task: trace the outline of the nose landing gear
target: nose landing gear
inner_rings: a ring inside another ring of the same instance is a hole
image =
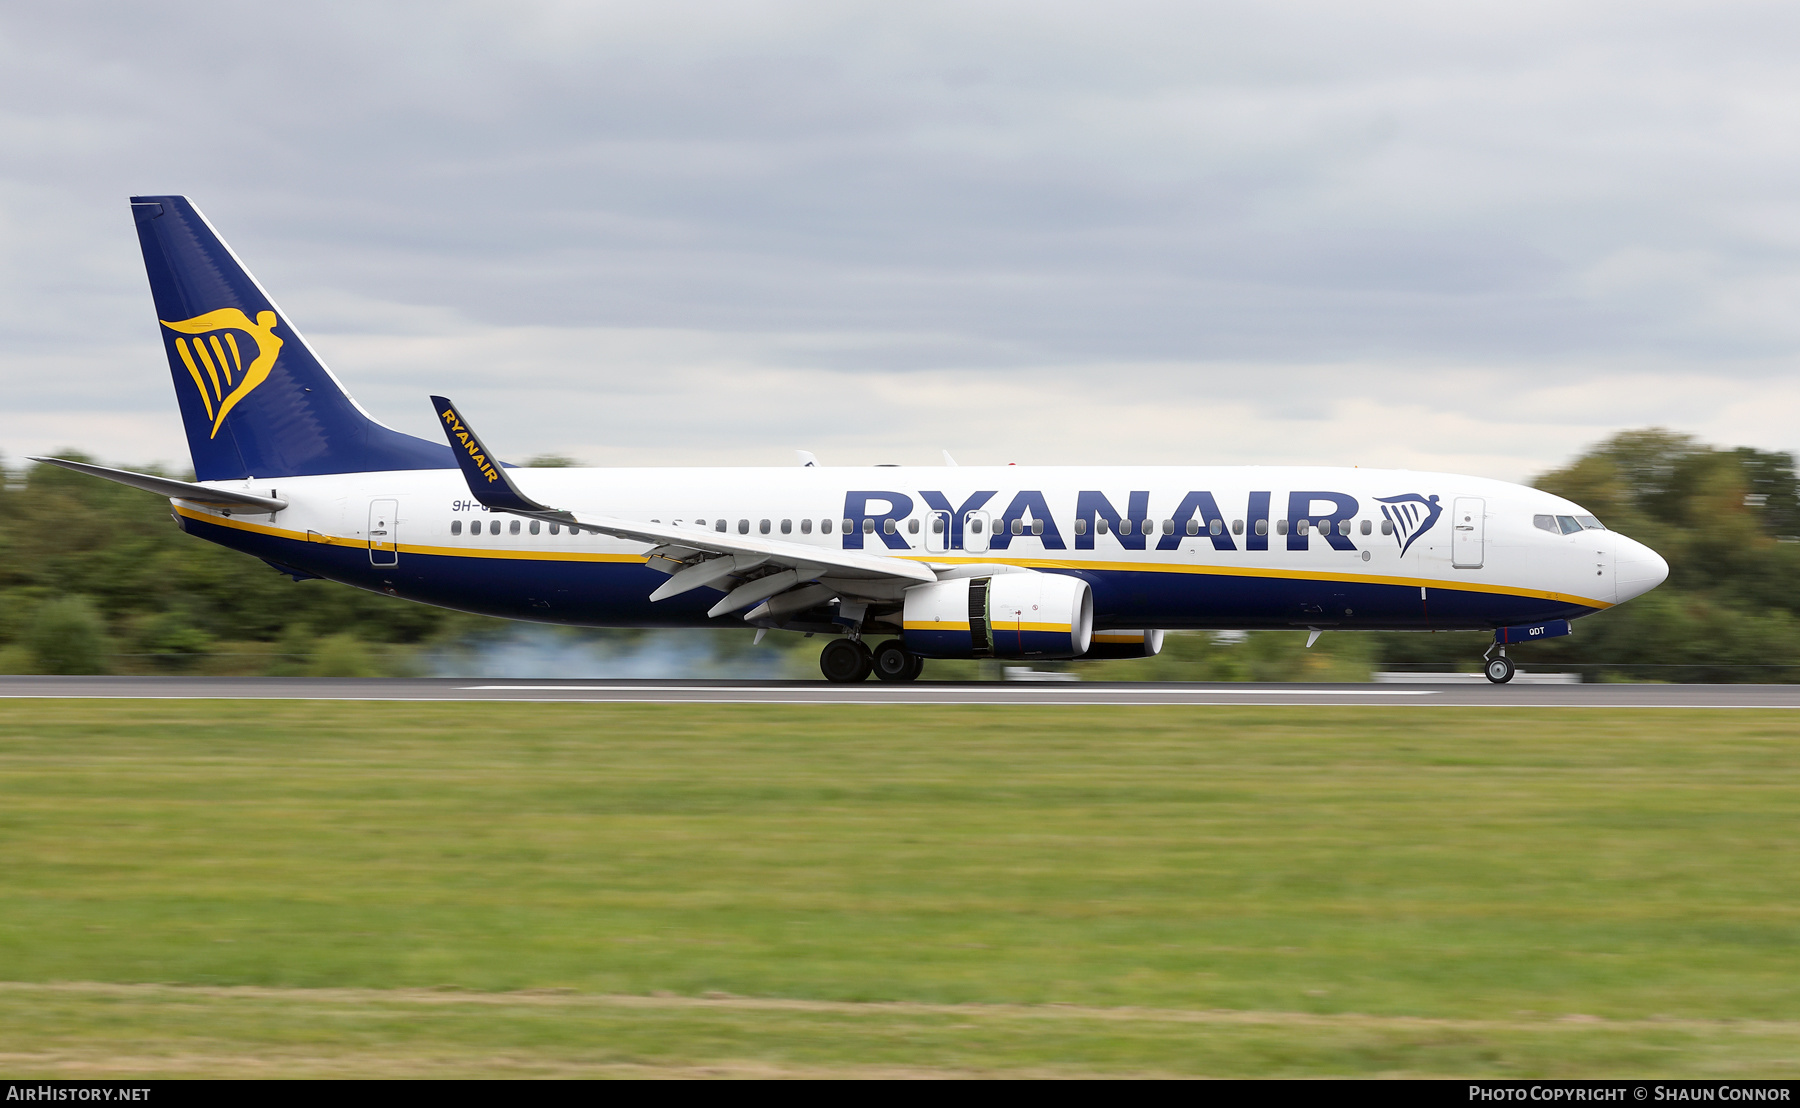
[[[1506,656],[1504,647],[1495,644],[1484,657],[1484,673],[1489,681],[1496,684],[1505,684],[1512,679],[1516,671],[1514,663]],[[1499,653],[1494,653],[1497,647]]]

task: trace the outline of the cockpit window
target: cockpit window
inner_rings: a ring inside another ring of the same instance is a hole
[[[1556,534],[1567,535],[1586,530],[1605,530],[1604,525],[1593,515],[1565,515],[1561,516],[1541,514],[1533,517],[1534,527]]]

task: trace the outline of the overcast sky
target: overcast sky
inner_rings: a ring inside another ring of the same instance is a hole
[[[173,191],[191,195],[362,403],[392,426],[434,437],[428,392],[451,395],[504,455],[563,452],[596,464],[790,464],[798,447],[830,464],[975,462],[1316,463],[1440,468],[1519,480],[1618,429],[1660,423],[1723,444],[1800,448],[1800,7],[1790,4],[1043,3],[387,4],[0,3],[0,448],[9,457],[75,446],[117,463],[188,462],[125,197]]]

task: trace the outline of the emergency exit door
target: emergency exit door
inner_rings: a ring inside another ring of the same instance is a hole
[[[391,499],[373,500],[370,509],[367,539],[371,564],[377,566],[392,566],[397,564],[397,501]]]
[[[1484,560],[1484,500],[1480,498],[1465,498],[1455,498],[1453,503],[1452,534],[1451,542],[1453,566],[1457,568],[1481,568]]]
[[[989,549],[989,537],[990,521],[989,514],[984,511],[972,511],[965,514],[963,521],[962,536],[962,549],[971,552],[983,552]]]

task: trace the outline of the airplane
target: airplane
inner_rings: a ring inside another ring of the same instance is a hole
[[[1080,660],[1155,656],[1169,630],[1305,629],[1310,647],[1325,631],[1493,631],[1482,665],[1488,680],[1504,685],[1516,672],[1507,647],[1570,634],[1572,621],[1643,595],[1667,578],[1667,562],[1567,499],[1517,484],[1445,473],[1311,466],[955,466],[821,467],[808,455],[794,468],[528,468],[505,464],[475,432],[465,410],[440,395],[430,400],[445,441],[431,442],[383,425],[355,401],[190,200],[159,194],[130,201],[193,464],[193,483],[46,456],[37,460],[166,496],[182,531],[258,558],[296,581],[321,578],[425,604],[524,621],[594,627],[757,629],[827,636],[819,666],[830,682],[915,681],[927,659]]]

